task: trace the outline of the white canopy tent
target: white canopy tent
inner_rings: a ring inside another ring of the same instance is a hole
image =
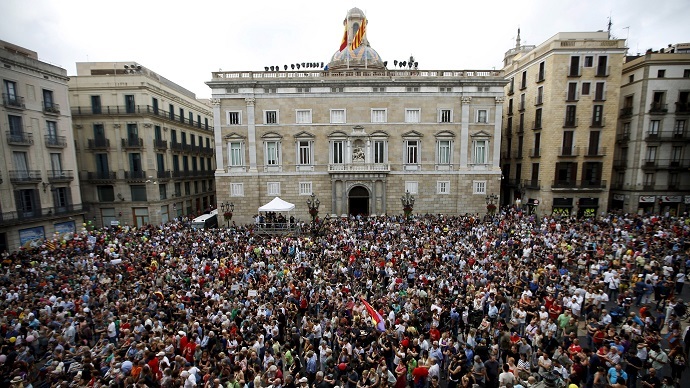
[[[287,202],[283,200],[278,197],[276,197],[268,203],[258,208],[259,212],[288,212],[294,210],[295,206],[294,204]]]

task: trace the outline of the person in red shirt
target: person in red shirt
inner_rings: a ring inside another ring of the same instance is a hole
[[[156,354],[151,351],[149,351],[146,358],[150,360],[147,363],[153,375],[154,376],[158,379],[162,378],[162,374],[160,370],[159,359],[156,355]]]
[[[582,352],[582,348],[579,343],[579,339],[575,338],[573,341],[573,343],[569,346],[568,351],[569,355],[571,359],[574,359],[574,356]]]
[[[438,329],[435,325],[432,325],[430,330],[429,333],[430,339],[433,343],[433,341],[437,341],[440,339],[441,335],[440,331]]]
[[[554,321],[557,321],[558,317],[562,312],[563,311],[561,306],[557,303],[553,303],[550,308],[548,308],[549,317]]]
[[[427,365],[420,365],[413,369],[412,374],[412,375],[415,387],[424,386],[425,383],[429,373]]]

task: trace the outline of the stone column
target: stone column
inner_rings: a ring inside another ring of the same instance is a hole
[[[221,100],[218,98],[212,98],[211,102],[213,109],[214,140],[215,144],[216,173],[216,174],[225,172],[224,158],[223,153],[223,143],[222,136],[221,119],[222,121],[220,108]]]
[[[257,162],[256,158],[257,156],[256,143],[255,110],[254,112],[255,102],[255,98],[251,97],[249,98],[245,98],[247,109],[247,126],[248,140],[249,162],[249,172],[257,172]]]
[[[494,98],[496,102],[495,109],[494,127],[493,140],[493,161],[492,165],[493,169],[500,169],[500,161],[501,139],[502,117],[502,108],[504,100],[504,96]]]
[[[468,165],[468,151],[469,133],[470,111],[471,97],[462,97],[461,102],[462,111],[461,112],[461,123],[460,146],[460,169],[466,169]]]

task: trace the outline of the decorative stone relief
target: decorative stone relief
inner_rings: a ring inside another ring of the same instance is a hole
[[[472,97],[466,96],[464,97],[462,97],[461,100],[462,104],[467,104],[471,103],[472,99]]]
[[[210,101],[211,105],[215,106],[219,106],[221,102],[221,99],[217,98],[211,98]]]

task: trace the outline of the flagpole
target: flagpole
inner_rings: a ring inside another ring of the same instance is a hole
[[[350,35],[349,30],[350,26],[349,21],[349,9],[346,18],[346,23],[347,39],[346,64],[347,69],[349,69],[349,60],[351,48],[350,47]]]

